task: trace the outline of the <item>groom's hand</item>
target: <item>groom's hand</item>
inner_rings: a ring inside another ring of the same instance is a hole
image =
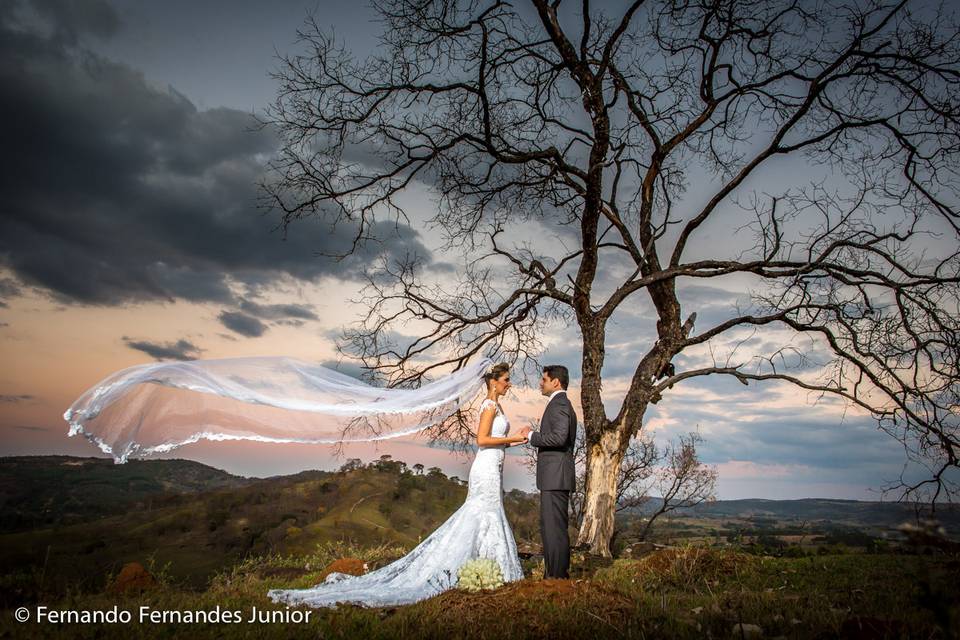
[[[519,432],[520,435],[526,438],[529,438],[529,434],[530,434],[532,430],[529,426],[524,426],[526,427],[521,428]]]

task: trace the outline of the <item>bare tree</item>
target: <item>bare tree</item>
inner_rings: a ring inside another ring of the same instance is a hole
[[[690,433],[688,437],[679,436],[679,444],[667,446],[664,457],[667,464],[658,469],[655,475],[657,492],[662,498],[662,506],[647,518],[640,536],[640,540],[646,540],[653,523],[659,516],[679,508],[690,508],[698,504],[714,502],[716,498],[715,492],[718,475],[717,470],[700,462],[696,449],[697,442],[703,442],[698,433]]]
[[[649,499],[648,487],[645,481],[651,477],[654,473],[655,466],[660,459],[660,454],[651,437],[641,433],[632,439],[626,450],[620,469],[617,484],[617,491],[616,512],[639,507],[646,503]],[[578,527],[582,521],[586,490],[586,474],[583,473],[583,498],[577,521]],[[583,450],[584,467],[586,467],[586,447],[584,441]]]
[[[300,33],[306,51],[281,58],[279,93],[261,121],[276,128],[284,142],[263,185],[264,205],[281,214],[283,228],[304,216],[352,226],[356,241],[342,255],[383,236],[386,224],[411,221],[399,196],[414,185],[427,185],[439,198],[428,219],[416,218],[417,228],[433,230],[466,261],[454,278],[419,254],[370,266],[364,322],[347,332],[343,346],[392,385],[411,385],[485,354],[534,367],[556,322],[576,327],[582,342],[580,387],[587,451],[586,499],[577,543],[609,556],[621,463],[649,408],[678,384],[709,376],[786,383],[869,412],[883,429],[901,441],[909,460],[928,466],[929,477],[914,483],[904,477],[886,490],[943,501],[956,489],[958,398],[958,152],[960,148],[960,34],[956,15],[942,5],[904,0],[634,0],[616,17],[556,0],[513,4],[498,0],[374,0],[384,22],[383,47],[358,63],[311,19]],[[628,387],[608,414],[601,385],[611,318],[641,304],[652,307],[649,345],[637,352]],[[680,303],[684,285],[720,282],[750,293],[750,303],[694,332],[696,310]],[[473,421],[460,416],[435,430],[435,436],[468,438]],[[744,330],[758,330],[764,339],[748,341]]]

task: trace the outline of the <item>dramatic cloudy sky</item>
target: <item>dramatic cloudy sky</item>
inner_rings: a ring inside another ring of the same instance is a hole
[[[251,130],[251,115],[269,103],[277,88],[267,72],[276,65],[273,52],[289,50],[308,11],[314,10],[360,56],[378,43],[373,10],[360,2],[285,0],[270,3],[241,1],[8,0],[0,5],[0,119],[4,124],[0,208],[0,429],[3,455],[58,453],[100,455],[87,441],[68,437],[62,413],[83,391],[119,368],[158,360],[283,354],[324,363],[336,360],[333,337],[361,311],[348,302],[357,291],[357,274],[373,255],[373,247],[340,263],[316,257],[315,251],[343,246],[350,229],[331,234],[320,224],[298,223],[283,240],[274,220],[256,210],[256,183],[277,142],[268,132]],[[684,432],[700,431],[702,460],[719,468],[721,497],[876,499],[876,488],[896,477],[905,458],[899,444],[876,429],[870,417],[780,386],[744,387],[735,381],[701,379],[675,391],[650,412],[648,428],[662,446]],[[232,443],[199,443],[176,453],[240,474],[263,476],[341,465],[326,447]],[[651,310],[639,306],[618,315],[611,335],[605,392],[612,408],[641,347],[649,343]],[[346,449],[346,455],[368,459],[385,452],[465,477],[470,460],[412,439]],[[744,294],[733,280],[723,288],[685,287],[682,299],[706,321],[731,311]],[[402,225],[376,252],[432,251],[431,236]],[[522,390],[504,403],[516,426],[537,415],[538,397]],[[506,469],[506,486],[532,490],[533,482],[513,450]],[[544,359],[577,365],[576,340],[556,339]],[[428,214],[432,203],[421,184],[407,196],[414,209]],[[437,266],[459,261],[434,254]]]

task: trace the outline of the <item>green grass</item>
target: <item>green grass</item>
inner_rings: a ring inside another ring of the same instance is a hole
[[[639,559],[594,563],[575,556],[573,574],[585,576],[568,581],[542,581],[533,576],[491,592],[472,594],[455,590],[410,606],[385,609],[346,608],[312,610],[309,623],[229,624],[137,624],[100,625],[15,623],[10,609],[3,612],[0,637],[147,638],[407,638],[412,639],[493,638],[731,638],[736,623],[760,625],[766,638],[946,638],[960,636],[960,589],[956,581],[958,561],[940,556],[877,554],[818,555],[805,558],[780,558],[747,554],[733,550],[683,546],[659,551]],[[195,591],[180,583],[160,564],[153,567],[160,586],[137,596],[71,592],[56,601],[40,600],[52,608],[97,610],[117,606],[135,613],[141,604],[160,610],[238,609],[245,620],[252,606],[267,610],[285,610],[266,598],[270,588],[305,588],[317,583],[326,565],[340,557],[358,557],[374,568],[401,556],[410,546],[380,545],[367,547],[338,543],[317,545],[310,554],[263,555],[251,557],[214,576],[204,591]],[[853,627],[866,627],[871,634],[853,636]]]

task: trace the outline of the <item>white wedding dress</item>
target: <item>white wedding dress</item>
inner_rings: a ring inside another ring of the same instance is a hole
[[[456,586],[458,569],[469,560],[477,558],[490,558],[498,561],[505,582],[517,581],[523,577],[515,540],[503,507],[502,469],[506,445],[479,447],[469,473],[467,497],[462,506],[428,537],[406,555],[390,564],[361,576],[332,572],[324,582],[307,589],[271,589],[267,594],[273,601],[321,607],[333,607],[339,602],[379,607],[409,604],[431,597]],[[509,423],[498,407],[491,429],[491,437],[505,437],[509,430]],[[482,410],[494,402],[487,398],[481,405]]]

